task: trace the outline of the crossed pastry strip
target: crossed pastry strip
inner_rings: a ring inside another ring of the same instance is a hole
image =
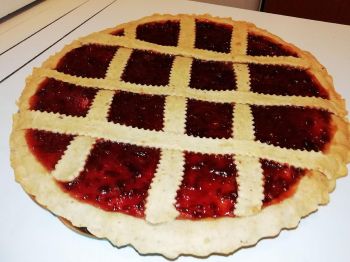
[[[166,15],[153,17],[152,21],[176,20],[180,22],[179,40],[177,47],[157,45],[136,39],[136,30],[138,25],[149,21],[148,18],[93,34],[74,42],[52,57],[27,80],[27,91],[20,99],[20,116],[16,116],[15,126],[19,129],[36,129],[76,135],[51,174],[57,181],[71,181],[78,177],[94,144],[101,138],[112,141],[134,144],[147,147],[161,148],[161,157],[147,197],[145,220],[153,224],[157,224],[174,220],[179,214],[174,205],[176,193],[181,183],[184,172],[184,150],[209,154],[234,154],[234,159],[237,170],[238,196],[235,208],[235,215],[240,217],[249,216],[260,212],[263,204],[263,172],[259,159],[266,159],[324,173],[328,179],[332,180],[347,173],[344,163],[349,161],[349,153],[342,157],[341,152],[348,150],[348,124],[343,118],[346,114],[343,102],[333,88],[330,77],[312,56],[289,44],[284,44],[297,53],[299,57],[255,57],[246,55],[248,33],[263,35],[284,43],[281,39],[244,22],[235,22],[229,19],[211,18],[207,16],[175,16]],[[324,109],[332,112],[331,121],[337,124],[338,129],[333,138],[332,143],[326,153],[282,148],[255,141],[254,128],[254,119],[249,105],[291,105]],[[250,75],[247,63],[253,63],[291,66],[309,70],[329,93],[329,100],[323,98],[267,95],[250,92]],[[29,110],[29,99],[36,91],[38,85],[48,77],[86,87],[99,89],[85,118]],[[162,131],[146,130],[114,123],[107,120],[115,90],[166,96],[165,100],[163,126]],[[188,99],[192,99],[222,103],[234,103],[233,120],[233,137],[226,139],[202,138],[185,135],[185,124]],[[110,45],[119,47],[110,63],[105,79],[83,78],[64,74],[55,70],[57,64],[64,55],[75,48],[90,44]],[[147,86],[122,81],[121,77],[132,53],[133,49],[149,50],[167,54],[175,55],[168,85],[164,86]],[[228,91],[208,91],[189,88],[191,66],[194,59],[232,62],[238,90]],[[195,19],[204,19],[233,26],[231,45],[231,52],[226,54],[194,48],[195,38]],[[124,36],[114,36],[110,34],[119,30],[124,30]]]

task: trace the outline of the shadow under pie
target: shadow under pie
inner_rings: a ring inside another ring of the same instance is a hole
[[[86,227],[77,227],[73,225],[70,221],[60,216],[54,214],[64,225],[75,232],[88,237],[96,239],[102,239],[104,238],[99,238],[94,235],[91,233],[89,231]],[[49,211],[46,207],[37,202],[35,196],[28,194],[31,199],[37,204],[41,207]]]

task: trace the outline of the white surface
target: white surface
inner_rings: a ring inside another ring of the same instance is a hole
[[[223,17],[232,16],[233,19],[250,21],[300,47],[313,53],[325,66],[334,78],[336,89],[350,102],[350,94],[348,90],[350,63],[350,27],[268,14],[194,2],[164,1],[165,0],[147,1],[147,5],[140,8],[144,1],[121,0],[116,2],[93,18],[13,75],[0,85],[1,93],[1,130],[0,145],[1,151],[0,162],[2,173],[0,187],[0,261],[8,262],[19,261],[51,262],[72,261],[146,261],[155,262],[167,260],[160,256],[141,256],[131,247],[117,249],[112,247],[107,241],[95,240],[81,236],[66,228],[51,214],[33,203],[14,180],[13,171],[10,165],[8,139],[11,132],[12,114],[17,111],[14,101],[18,98],[24,86],[24,78],[30,74],[34,66],[38,66],[50,55],[75,39],[86,34],[155,13],[209,13]],[[242,262],[261,261],[278,262],[313,261],[324,262],[333,261],[346,262],[350,261],[349,245],[350,241],[350,190],[350,176],[338,180],[335,192],[331,194],[331,202],[325,207],[320,207],[319,211],[302,220],[297,230],[283,231],[277,238],[261,240],[255,247],[243,249],[227,257],[214,255],[203,261],[219,262],[229,261]],[[48,35],[35,35],[32,42],[28,43],[27,50],[30,54],[34,44],[39,43]],[[202,261],[204,260],[191,257],[180,257],[177,261]],[[0,61],[0,72],[6,65],[6,61]],[[11,59],[19,59],[14,48]]]
[[[87,0],[53,0],[38,5],[33,8],[34,10],[30,9],[23,13],[16,16],[0,25],[0,54],[4,52],[13,46],[36,32],[44,27],[50,23],[63,16],[75,8],[87,1]]]
[[[1,6],[0,13],[0,18],[5,16],[35,1],[36,0],[0,0],[0,8]]]

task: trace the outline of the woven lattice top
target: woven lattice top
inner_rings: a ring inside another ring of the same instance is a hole
[[[81,38],[50,58],[28,78],[26,87],[19,102],[20,113],[15,115],[12,146],[14,165],[23,167],[27,172],[17,170],[16,175],[26,190],[55,213],[65,217],[78,226],[87,226],[91,232],[101,237],[107,237],[116,244],[131,243],[138,247],[136,236],[116,240],[102,229],[102,222],[113,218],[112,212],[98,213],[116,210],[118,223],[128,219],[135,228],[143,217],[151,225],[167,222],[183,223],[182,219],[199,219],[209,217],[247,217],[259,213],[266,206],[274,204],[279,211],[280,194],[292,187],[301,178],[307,184],[305,177],[318,177],[321,172],[331,181],[347,173],[345,165],[349,158],[348,124],[344,117],[347,113],[343,101],[333,88],[331,77],[312,55],[251,24],[207,16],[169,15],[155,15]],[[28,183],[31,172],[46,174],[53,178],[47,187],[62,194],[63,203],[69,206],[67,198],[82,208],[79,203],[90,203],[96,215],[91,223],[58,204],[59,200],[43,200],[49,193],[42,193],[35,182]],[[248,245],[266,234],[257,233],[239,244],[235,242],[222,250],[215,244],[205,250],[195,251],[178,246],[171,242],[163,248],[140,248],[140,252],[159,252],[171,257],[184,253],[203,255],[212,252],[230,252],[242,245]],[[288,222],[278,222],[278,228],[290,227],[316,205],[325,201],[328,189],[323,178],[317,178],[322,184],[314,183],[315,190],[309,193],[317,200],[308,205],[298,206]],[[33,158],[32,153],[41,164],[32,169],[25,165]],[[26,148],[29,155],[23,163],[17,163],[24,152],[18,153],[19,148]],[[121,193],[130,195],[132,199],[128,203]],[[193,247],[198,238],[194,237],[188,244]],[[97,183],[87,187],[84,183]],[[50,151],[44,148],[51,144]]]

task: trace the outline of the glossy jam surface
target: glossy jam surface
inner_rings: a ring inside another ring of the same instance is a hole
[[[197,100],[192,99],[188,99],[187,108],[186,128],[186,132],[188,135],[195,136],[213,138],[232,138],[233,118],[233,105],[228,103],[216,103]]]
[[[232,155],[210,155],[190,152],[186,152],[185,157],[185,168],[183,180],[177,194],[175,207],[180,212],[179,219],[190,219],[215,218],[225,216],[234,216],[234,211],[237,195],[237,185],[236,178],[237,172]]]
[[[283,48],[282,44],[275,43],[271,41],[267,38],[262,36],[257,36],[249,33],[248,38],[248,42],[247,55],[254,56],[289,56],[298,57],[296,53],[294,51]]]
[[[66,54],[59,62],[56,69],[58,71],[67,74],[80,77],[95,78],[105,78],[106,74],[109,64],[118,48],[119,47],[107,46],[94,45],[90,44],[92,45],[87,45],[74,49]]]
[[[151,130],[161,131],[163,127],[163,121],[165,100],[165,96],[131,93],[132,92],[117,91],[113,98],[108,118],[108,121],[124,125]]]
[[[41,83],[36,92],[30,99],[30,109],[39,111],[44,112],[50,112],[68,115],[73,116],[86,116],[94,98],[97,92],[97,89],[83,87],[49,78]]]
[[[109,142],[110,141],[98,141],[95,145],[90,154],[85,165],[84,169],[76,179],[70,182],[60,183],[64,190],[73,197],[79,200],[93,205],[107,211],[117,211],[137,217],[144,217],[145,203],[148,195],[148,191],[158,163],[160,155],[160,150],[153,148],[146,148],[133,145]]]
[[[196,31],[195,48],[209,50],[224,53],[230,53],[230,47],[233,29],[232,25],[220,24],[206,21],[196,20]]]
[[[173,21],[167,20],[169,21],[158,22],[154,22],[143,24],[138,26],[136,30],[136,38],[140,40],[165,46],[177,46],[178,42],[179,35],[180,29],[180,21]]]
[[[255,132],[256,140],[265,143],[281,147],[292,149],[297,149],[311,151],[322,151],[333,136],[333,132],[331,124],[331,114],[326,111],[308,108],[285,106],[251,106],[255,124]]]
[[[316,78],[306,71],[297,68],[281,66],[267,65],[249,64],[251,84],[251,91],[258,93],[264,94],[288,96],[318,97],[324,98],[328,98],[328,92],[321,86]]]
[[[74,136],[43,131],[28,129],[25,135],[28,147],[31,152],[40,163],[44,166],[46,170],[50,172],[50,171],[54,170],[55,166],[61,158],[71,141],[73,140]]]
[[[261,159],[260,162],[262,166],[264,179],[264,197],[263,204],[264,206],[278,203],[289,197],[293,196],[296,190],[296,186],[297,186],[301,177],[305,175],[305,170],[291,166],[285,165],[271,161]]]
[[[112,35],[117,36],[125,36],[124,31],[124,29],[119,29],[121,30],[118,30],[112,33]]]
[[[131,56],[123,73],[122,78],[123,81],[137,84],[159,86],[164,86],[168,85],[172,66],[174,58],[174,56],[157,53],[146,51],[138,50],[134,50],[131,55]]]
[[[217,91],[232,90],[237,90],[235,76],[232,63],[230,62],[203,61],[203,60],[194,59],[192,64],[191,73],[190,87],[193,88],[203,90],[213,90]]]

